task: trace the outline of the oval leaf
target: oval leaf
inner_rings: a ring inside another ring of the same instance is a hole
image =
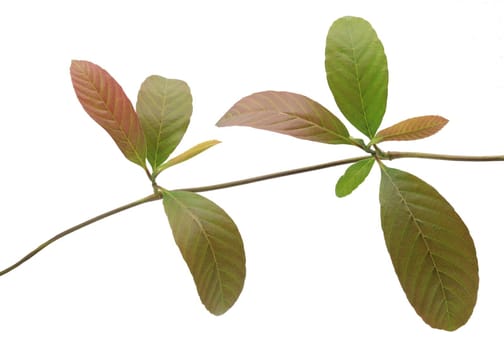
[[[177,156],[172,158],[158,168],[158,171],[156,175],[167,168],[183,162],[188,160],[199,154],[221,142],[217,140],[209,140],[200,143],[194,146]]]
[[[443,128],[448,122],[448,120],[440,116],[431,115],[429,116],[423,116],[411,118],[400,122],[388,128],[384,129],[377,133],[377,134],[373,141],[373,144],[385,141],[393,141],[415,140],[425,138],[433,135]]]
[[[329,111],[318,103],[302,95],[287,92],[265,91],[247,96],[239,101],[218,121],[217,126],[247,126],[284,134],[307,140],[332,144],[351,144],[346,127]]]
[[[178,191],[163,191],[163,204],[176,242],[193,276],[201,301],[210,312],[216,315],[224,314],[235,302],[243,289],[245,275],[245,255],[242,239],[234,222],[220,207],[206,198],[192,192]]]
[[[409,301],[426,323],[435,328],[454,330],[466,323],[471,315],[476,302],[479,281],[477,257],[473,241],[465,224],[447,201],[432,187],[420,179],[408,173],[381,165],[382,175],[380,190],[381,221],[387,247],[397,275]]]
[[[386,108],[388,85],[388,74],[387,61],[383,46],[372,26],[362,18],[352,17],[343,17],[334,22],[329,31],[326,42],[326,57],[325,64],[328,83],[339,108],[346,118],[360,131],[372,139],[381,123]]]
[[[154,172],[170,155],[180,142],[188,127],[192,110],[192,96],[189,87],[184,81],[172,79],[167,79],[160,76],[150,76],[143,82],[139,91],[136,107],[140,122],[145,134],[147,146],[147,158],[152,167]]]
[[[87,61],[72,60],[70,70],[73,87],[80,102],[88,114],[102,127],[106,130],[126,157],[129,160],[145,168],[146,147],[143,133],[136,113],[130,101],[119,84],[111,77],[109,73],[97,65]]]
[[[343,197],[348,195],[356,189],[366,178],[370,172],[375,161],[375,158],[368,158],[357,162],[348,167],[344,174],[341,176],[336,185],[336,195],[339,197]]]

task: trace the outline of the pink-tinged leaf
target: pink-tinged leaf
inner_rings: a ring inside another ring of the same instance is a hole
[[[109,73],[97,65],[87,61],[73,60],[70,69],[72,83],[77,96],[84,109],[95,121],[107,131],[123,153],[127,159],[145,168],[146,148],[144,137],[137,115],[130,101],[119,84],[114,79]]]
[[[429,116],[423,116],[411,118],[398,123],[377,133],[373,143],[375,143],[386,141],[401,141],[422,139],[433,135],[443,128],[448,122],[448,120],[440,116],[431,115]]]
[[[218,121],[217,126],[247,126],[280,133],[307,140],[332,144],[352,144],[346,126],[329,111],[318,103],[305,96],[288,92],[264,91],[247,96],[239,101]]]

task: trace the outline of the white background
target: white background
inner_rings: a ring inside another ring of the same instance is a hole
[[[372,23],[385,46],[390,70],[389,99],[383,128],[411,116],[438,114],[451,120],[442,132],[428,140],[382,145],[387,149],[474,155],[504,154],[502,101],[504,96],[504,10],[500,1],[228,1],[87,1],[4,1],[0,6],[0,99],[1,105],[0,266],[6,267],[51,236],[90,217],[150,194],[150,185],[141,168],[125,160],[107,134],[84,113],[73,92],[69,75],[70,59],[91,60],[111,72],[135,104],[138,87],[149,74],[187,80],[194,97],[194,115],[185,139],[175,153],[207,139],[219,138],[224,143],[161,176],[159,182],[167,188],[208,185],[362,154],[352,147],[324,145],[245,128],[215,128],[214,123],[241,97],[266,89],[294,91],[317,100],[340,116],[325,79],[324,50],[326,33],[333,21],[344,15],[362,16]],[[341,167],[205,194],[231,214],[243,234],[247,257],[247,279],[240,299],[226,315],[211,316],[200,303],[189,272],[176,248],[160,202],[151,203],[111,217],[61,240],[13,272],[0,278],[0,349],[285,349],[384,348],[393,349],[482,348],[501,348],[504,344],[502,332],[504,247],[502,210],[504,163],[453,163],[424,160],[395,160],[390,165],[412,172],[437,188],[453,205],[471,230],[478,252],[481,282],[477,306],[469,323],[454,333],[435,330],[424,324],[407,302],[393,271],[380,228],[378,197],[379,172],[375,168],[366,182],[348,198],[336,199],[333,186],[345,169]]]

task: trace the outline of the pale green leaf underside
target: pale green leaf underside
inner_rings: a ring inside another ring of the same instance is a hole
[[[375,161],[375,158],[369,158],[357,162],[349,166],[343,175],[339,179],[336,185],[336,195],[339,197],[343,197],[348,195],[354,191],[366,178],[370,172]]]
[[[465,324],[471,315],[476,302],[479,281],[477,257],[473,241],[465,224],[447,201],[432,187],[420,179],[408,173],[381,165],[382,175],[380,190],[381,220],[386,243],[396,273],[409,301],[426,323],[435,328],[454,330]]]
[[[245,275],[245,256],[243,244],[240,234],[235,224],[225,211],[208,199],[195,193],[182,191],[164,191],[163,196],[163,204],[176,242],[190,270],[196,285],[201,301],[210,312],[216,315],[224,314],[235,302],[243,289]]]
[[[379,127],[386,109],[388,85],[388,74],[387,61],[383,46],[372,26],[362,18],[352,17],[343,17],[334,22],[329,31],[326,42],[326,55],[325,64],[328,83],[338,106],[345,117],[361,132],[372,139]]]
[[[192,98],[190,90],[188,86],[184,81],[173,79],[169,79],[159,76],[150,76],[143,82],[139,91],[136,107],[139,119],[145,134],[147,146],[147,158],[155,172],[158,167],[164,162],[178,145],[185,133],[190,121],[190,117],[192,113]]]
[[[348,132],[346,128],[337,117],[317,102],[305,96],[289,92],[269,91],[264,91],[247,96],[239,101],[218,121],[217,126],[246,126],[284,134],[307,140],[332,144],[351,144]]]
[[[200,143],[194,146],[180,154],[170,159],[165,163],[160,166],[157,173],[158,175],[162,171],[170,167],[188,160],[203,152],[212,147],[220,143],[220,141],[216,140],[209,140]]]

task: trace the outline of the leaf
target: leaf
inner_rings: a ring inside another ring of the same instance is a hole
[[[352,17],[343,17],[334,22],[329,31],[326,42],[326,57],[325,64],[328,83],[339,108],[346,118],[360,131],[369,137],[373,137],[380,125],[386,108],[388,85],[388,74],[387,61],[383,46],[372,26],[362,18]]]
[[[245,255],[242,239],[235,224],[225,211],[208,199],[192,192],[178,191],[163,191],[163,204],[176,242],[193,276],[201,301],[210,312],[216,315],[224,314],[235,302],[243,289],[245,275]]]
[[[444,127],[448,122],[448,120],[440,116],[431,115],[427,116],[423,116],[411,118],[400,122],[388,128],[384,129],[377,133],[372,143],[375,144],[385,141],[392,141],[415,140],[428,137],[436,133]]]
[[[214,146],[215,145],[221,142],[217,140],[209,140],[198,144],[192,147],[188,150],[173,158],[169,160],[158,168],[157,174],[166,169],[170,167],[185,161],[192,158],[197,155]]]
[[[160,76],[150,76],[143,82],[139,91],[136,107],[140,122],[145,134],[147,146],[147,158],[152,167],[154,172],[170,155],[180,142],[188,127],[192,110],[192,98],[190,90],[188,86],[184,81],[172,79],[167,79]]]
[[[339,197],[343,197],[348,195],[356,189],[366,178],[370,172],[375,161],[375,158],[368,158],[357,162],[348,167],[344,174],[340,177],[336,185],[336,195]]]
[[[454,330],[465,324],[470,317],[476,302],[479,281],[478,272],[478,265],[474,243],[465,224],[452,207],[433,187],[411,174],[381,165],[382,175],[380,191],[381,221],[387,247],[397,275],[409,301],[424,321],[432,327],[447,330]]]
[[[106,130],[118,146],[127,159],[145,168],[146,147],[143,133],[136,113],[130,101],[119,84],[115,81],[109,73],[97,65],[87,61],[72,60],[70,71],[73,87],[80,102],[88,114],[102,127]]]
[[[218,121],[217,126],[247,126],[284,134],[307,140],[332,144],[351,144],[346,127],[329,111],[321,105],[305,96],[288,92],[264,91],[247,96],[239,101]]]

